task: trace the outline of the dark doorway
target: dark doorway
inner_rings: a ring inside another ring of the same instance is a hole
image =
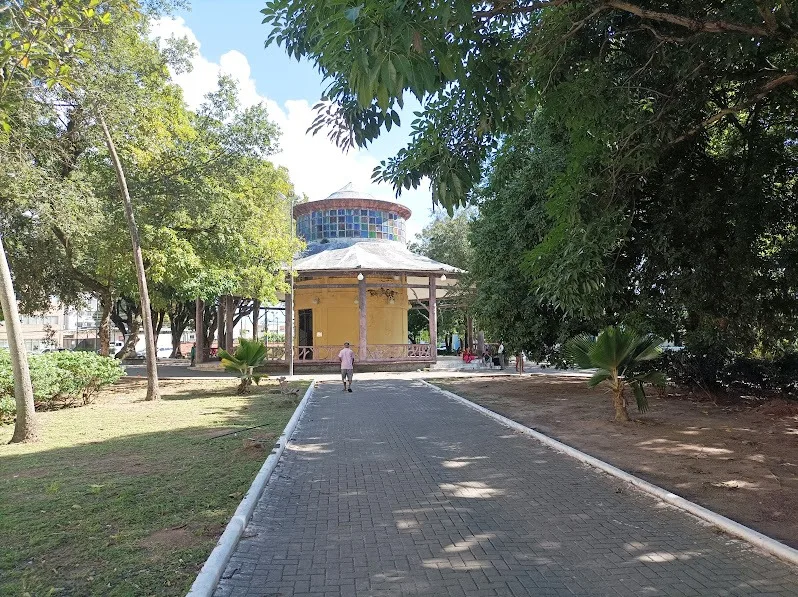
[[[313,351],[312,349],[314,336],[313,331],[313,324],[312,309],[302,309],[298,311],[298,337],[300,349],[299,354],[299,358],[309,360],[313,358]]]

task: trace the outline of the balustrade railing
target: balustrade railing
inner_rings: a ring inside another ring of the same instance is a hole
[[[367,346],[365,359],[361,359],[359,352],[359,347],[351,346],[354,353],[356,362],[376,362],[427,361],[432,359],[432,346],[428,344],[375,344]],[[294,346],[294,363],[300,362],[337,363],[341,346],[325,346]],[[266,362],[286,362],[286,352],[284,346],[267,346]]]
[[[418,344],[384,344],[380,345],[367,345],[367,361],[387,361],[410,360],[429,360],[431,353],[430,345]]]
[[[266,346],[266,354],[265,361],[286,361],[286,350],[284,345],[276,345],[274,346]]]

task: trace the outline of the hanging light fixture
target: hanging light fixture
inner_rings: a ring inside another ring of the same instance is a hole
[[[444,274],[440,277],[441,281],[446,281],[447,279],[446,275]]]
[[[362,281],[364,278],[363,274],[361,273],[359,273],[357,277],[358,281]]]

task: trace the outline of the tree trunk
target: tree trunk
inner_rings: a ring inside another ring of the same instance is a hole
[[[172,348],[171,358],[182,358],[181,342],[182,336],[192,319],[195,311],[195,301],[181,301],[172,304],[168,314],[170,321]]]
[[[613,390],[615,414],[615,422],[629,422],[630,419],[627,411],[623,385],[617,385]]]
[[[145,348],[148,383],[148,387],[145,400],[150,401],[160,399],[158,383],[155,340],[151,318],[151,310],[146,277],[143,261],[139,234],[134,215],[132,203],[129,193],[123,169],[119,159],[109,130],[102,115],[98,114],[99,119],[104,133],[107,146],[113,164],[124,203],[126,217],[131,237],[134,261],[136,269],[145,337]]]
[[[112,301],[110,291],[107,293],[102,293],[99,297],[99,303],[101,315],[99,325],[99,354],[103,356],[110,356],[110,317],[112,306]]]
[[[117,327],[122,335],[124,340],[124,346],[115,354],[115,358],[120,359],[126,358],[135,352],[135,346],[138,341],[139,333],[141,322],[139,307],[136,303],[128,299],[121,297],[115,302],[110,314],[110,318]],[[124,313],[125,318],[121,317]]]
[[[3,313],[13,373],[16,408],[16,416],[14,432],[10,443],[37,441],[38,437],[38,426],[35,411],[33,390],[30,375],[27,356],[23,340],[15,293],[1,234],[0,235],[0,303]]]
[[[261,306],[260,299],[255,299],[253,303],[253,310],[252,314],[253,324],[252,332],[253,336],[253,341],[258,341],[258,335],[259,331],[258,328]]]
[[[128,332],[125,338],[124,345],[117,354],[116,357],[122,359],[129,357],[135,356],[135,348],[139,338],[139,330],[141,326],[141,321],[139,313],[137,312],[131,314],[131,319],[128,326]]]
[[[152,312],[152,318],[153,330],[156,341],[156,349],[157,347],[157,340],[159,337],[164,323],[166,318],[167,311],[164,309],[156,311],[154,309]]]
[[[240,298],[234,300],[234,310],[233,322],[235,326],[245,317],[249,316],[253,312],[254,306],[254,300]]]
[[[204,323],[203,327],[204,331],[203,346],[203,354],[206,362],[210,356],[210,352],[218,324],[218,312],[216,307],[212,304],[204,304]]]
[[[201,299],[197,297],[195,304],[194,313],[195,329],[194,362],[190,364],[194,365],[192,366],[205,362],[206,346],[204,324],[205,302]]]
[[[218,327],[217,332],[217,345],[218,349],[226,349],[226,344],[225,334],[226,328],[225,323],[226,319],[225,314],[225,309],[226,303],[225,296],[219,296],[217,304],[217,321]]]
[[[234,314],[234,301],[232,295],[227,295],[225,298],[225,332],[224,336],[225,342],[224,349],[230,353],[233,349],[233,334],[234,322],[233,318]]]

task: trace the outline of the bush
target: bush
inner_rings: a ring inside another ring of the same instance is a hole
[[[30,355],[29,363],[34,392],[34,401],[37,410],[50,410],[67,407],[90,404],[100,388],[115,382],[125,374],[118,361],[112,358],[86,352],[54,352],[41,355]],[[0,350],[0,419],[5,420],[12,418],[15,412],[13,377],[9,352],[5,350]]]
[[[15,400],[6,396],[2,396],[0,399],[0,424],[13,423],[16,411],[15,406]]]
[[[672,382],[678,385],[689,387],[698,387],[711,391],[750,394],[760,396],[771,396],[777,393],[788,398],[798,398],[798,353],[787,353],[775,358],[757,358],[728,355],[708,354],[694,354],[687,350],[677,351],[666,351],[660,364]]]

